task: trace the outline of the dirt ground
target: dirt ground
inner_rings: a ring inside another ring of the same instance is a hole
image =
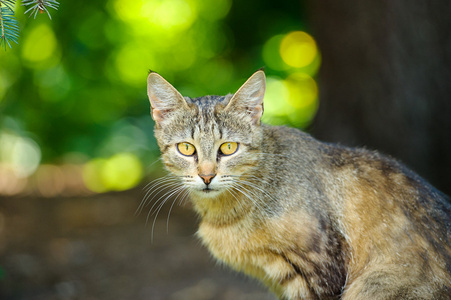
[[[132,191],[85,197],[58,198],[13,197],[0,199],[0,299],[78,299],[97,300],[134,299],[203,300],[213,299],[224,300],[274,300],[274,296],[258,283],[217,264],[194,235],[197,225],[197,218],[189,207],[173,207],[167,227],[168,205],[160,212],[155,225],[154,239],[151,243],[152,224],[146,225],[146,212],[136,216],[135,211],[144,195],[140,188]]]

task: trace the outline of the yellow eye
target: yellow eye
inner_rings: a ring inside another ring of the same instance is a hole
[[[178,143],[177,146],[178,151],[183,155],[187,156],[191,156],[195,154],[196,150],[196,149],[192,144],[185,142],[181,142],[183,143]]]
[[[234,142],[225,142],[227,143],[223,143],[220,147],[220,150],[223,155],[230,155],[234,153],[238,150],[238,143]]]

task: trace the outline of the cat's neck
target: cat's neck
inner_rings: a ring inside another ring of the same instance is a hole
[[[205,198],[197,197],[193,195],[191,196],[194,204],[195,209],[202,219],[202,223],[208,223],[211,225],[220,227],[223,226],[230,226],[234,225],[242,220],[254,215],[255,208],[253,202],[248,199],[245,199],[245,195],[232,191],[227,191],[213,198]]]

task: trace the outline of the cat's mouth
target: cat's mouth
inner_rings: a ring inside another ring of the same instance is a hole
[[[217,190],[212,189],[208,187],[205,188],[201,190],[204,191],[202,192],[208,193],[216,191]]]
[[[205,197],[209,198],[214,197],[220,193],[221,193],[221,189],[213,188],[204,185],[204,186],[196,190],[197,195],[202,196],[200,197]]]

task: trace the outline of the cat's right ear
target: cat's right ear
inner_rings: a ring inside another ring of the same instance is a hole
[[[172,111],[185,107],[188,107],[186,102],[182,95],[168,82],[160,75],[152,71],[148,76],[147,81],[147,92],[149,99],[151,107],[151,113],[152,117],[157,124],[162,122]]]
[[[248,116],[253,124],[256,125],[260,124],[260,119],[263,113],[263,100],[265,92],[266,84],[266,78],[263,70],[258,70],[243,84],[233,96],[224,110],[230,110],[245,111],[247,116]]]

